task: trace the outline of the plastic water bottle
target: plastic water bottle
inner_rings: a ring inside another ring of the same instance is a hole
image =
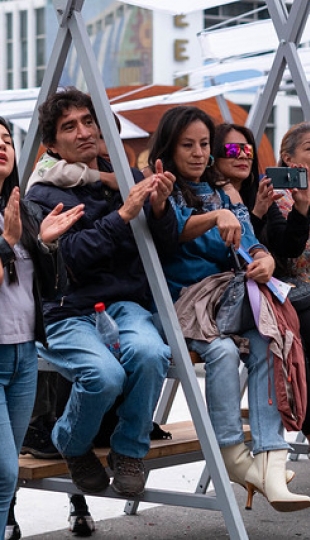
[[[120,351],[119,330],[117,324],[111,316],[105,311],[105,303],[101,302],[94,305],[96,316],[96,328],[103,342],[115,357],[119,359],[120,355]]]

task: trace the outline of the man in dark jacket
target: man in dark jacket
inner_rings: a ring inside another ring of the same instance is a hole
[[[39,204],[45,214],[61,200],[65,210],[79,203],[85,203],[84,216],[61,239],[60,250],[67,269],[68,283],[65,292],[55,301],[45,301],[44,306],[48,349],[40,347],[39,354],[53,364],[62,375],[72,382],[72,389],[66,409],[55,425],[52,434],[54,444],[66,460],[72,479],[81,490],[88,493],[100,492],[108,486],[109,478],[100,462],[92,450],[92,442],[99,429],[103,415],[122,393],[123,399],[118,411],[119,422],[111,438],[111,451],[108,458],[109,464],[114,473],[113,488],[117,492],[127,496],[134,496],[143,492],[145,481],[142,458],[148,453],[153,413],[169,366],[170,349],[162,340],[153,324],[151,314],[148,310],[151,295],[148,283],[129,222],[144,208],[149,227],[160,255],[168,253],[177,242],[177,227],[173,211],[168,200],[175,178],[168,172],[164,173],[159,163],[157,174],[137,182],[124,202],[119,192],[100,181],[100,171],[112,171],[111,165],[98,156],[99,131],[90,97],[74,88],[50,96],[41,107],[39,122],[43,141],[51,158],[49,174],[34,182],[26,197]],[[108,312],[118,324],[120,336],[120,362],[100,340],[95,327],[94,303],[104,301]],[[66,167],[74,168],[76,163],[83,164],[93,171],[86,179],[72,180],[72,170],[66,175]],[[53,168],[58,165],[58,175],[53,175]],[[98,181],[94,176],[94,171],[98,171]],[[63,166],[63,177],[58,176]]]

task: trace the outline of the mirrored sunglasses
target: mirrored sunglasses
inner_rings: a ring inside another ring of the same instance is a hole
[[[246,143],[227,143],[223,146],[222,150],[222,154],[221,157],[230,158],[239,158],[242,150],[245,153],[247,158],[252,159],[253,159],[254,155],[254,149],[252,144]]]

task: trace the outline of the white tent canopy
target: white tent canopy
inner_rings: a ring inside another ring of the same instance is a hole
[[[229,83],[225,83],[195,90],[188,90],[178,91],[170,94],[166,94],[129,101],[112,105],[112,110],[116,112],[128,110],[136,110],[149,107],[156,105],[168,105],[192,102],[218,96],[228,92],[251,88],[263,85],[266,81],[267,75],[265,76],[255,77]]]
[[[268,19],[216,30],[204,30],[199,34],[199,38],[202,49],[202,54],[205,59],[223,59],[236,56],[254,55],[270,51],[275,51],[279,45],[279,39],[271,19]],[[300,42],[302,44],[310,41],[310,20],[308,19],[303,33]]]
[[[211,9],[211,8],[228,4],[238,1],[238,0],[167,0],[118,0],[124,3],[141,7],[147,9],[165,11],[172,14],[184,14],[200,10]],[[286,0],[286,4],[291,4],[293,0]]]
[[[131,139],[144,138],[149,136],[149,133],[127,119],[120,115],[118,115],[121,125],[121,132],[120,136],[122,140]],[[28,132],[29,126],[34,108],[33,106],[31,113],[28,117],[12,116],[8,117],[11,123],[26,132]]]
[[[209,9],[220,5],[232,3],[237,0],[226,0],[222,1],[216,0],[128,0],[130,1],[120,0],[124,3],[141,7],[146,9],[157,10],[165,11],[172,14],[184,14],[196,11],[205,9]]]
[[[186,75],[198,74],[203,77],[213,79],[225,75],[236,76],[244,71],[244,78],[250,78],[249,71],[261,72],[263,75],[270,72],[275,56],[275,52],[266,54],[255,56],[256,57],[250,56],[243,58],[235,58],[208,62],[204,65],[192,71],[176,72],[176,76],[180,77]],[[310,47],[303,47],[298,49],[297,53],[305,73],[308,81],[310,81]],[[289,71],[287,67],[284,74],[285,79],[289,79]]]
[[[30,89],[0,91],[0,115],[10,121],[10,122],[26,132],[28,132],[29,127],[32,116],[37,102],[37,98],[39,94],[40,88],[28,88]],[[121,125],[121,138],[126,139],[143,138],[149,136],[149,133],[122,116],[118,114]]]

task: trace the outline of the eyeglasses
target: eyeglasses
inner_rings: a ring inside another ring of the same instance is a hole
[[[226,143],[223,147],[221,157],[228,158],[239,158],[242,150],[245,154],[248,159],[253,159],[254,155],[254,149],[252,144],[246,143]]]

